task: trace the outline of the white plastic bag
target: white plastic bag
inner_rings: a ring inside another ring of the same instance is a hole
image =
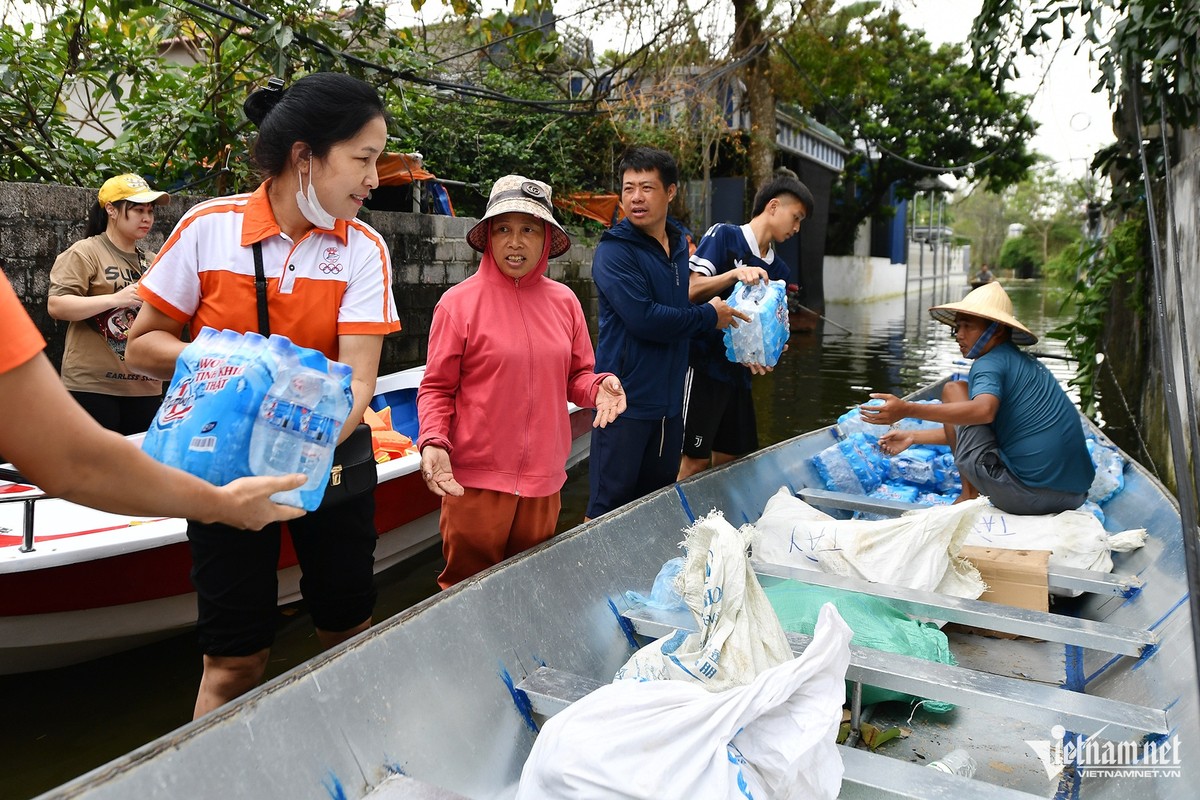
[[[813,641],[801,656],[761,673],[752,684],[714,694],[689,681],[618,681],[593,692],[547,722],[539,734],[522,773],[516,800],[585,798],[589,800],[714,800],[835,798],[840,790],[843,766],[835,741],[842,714],[851,632],[830,603],[821,609]]]
[[[733,528],[717,510],[688,528],[684,544],[688,554],[679,577],[681,594],[699,626],[696,632],[677,631],[638,650],[616,674],[616,680],[683,680],[698,683],[715,692],[749,683],[762,671],[792,659],[792,652],[775,613],[760,586],[747,557],[747,533]]]
[[[822,513],[782,488],[768,502],[762,516],[753,526],[755,530],[754,559],[770,564],[819,569],[826,573],[971,599],[979,598],[986,587],[976,567],[956,555],[983,509],[990,508],[985,499],[915,510],[896,518],[879,520],[839,520]]]
[[[1051,515],[1013,515],[989,505],[980,512],[963,544],[1006,549],[1038,549],[1052,551],[1049,565],[1108,572],[1114,568],[1110,552],[1125,552],[1143,547],[1147,535],[1145,529],[1135,529],[1110,534],[1095,516],[1087,511],[1073,510]],[[1081,592],[1053,589],[1050,593],[1062,596],[1077,596]]]

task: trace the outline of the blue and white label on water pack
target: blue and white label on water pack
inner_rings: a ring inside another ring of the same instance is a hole
[[[219,485],[250,475],[304,473],[308,479],[300,489],[274,496],[277,501],[313,509],[319,504],[329,477],[334,445],[352,406],[351,369],[314,350],[298,347],[282,336],[263,337],[253,332],[242,334],[203,328],[178,357],[175,372],[162,404],[143,442],[144,451],[159,460]]]

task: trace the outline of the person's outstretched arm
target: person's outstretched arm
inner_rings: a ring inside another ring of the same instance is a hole
[[[303,515],[303,509],[271,503],[270,494],[300,487],[304,481],[303,475],[243,478],[220,488],[180,470],[160,464],[127,439],[98,425],[69,395],[46,356],[41,353],[0,375],[0,453],[48,494],[113,513],[143,516],[172,516],[226,524],[254,531],[273,521],[292,519]]]

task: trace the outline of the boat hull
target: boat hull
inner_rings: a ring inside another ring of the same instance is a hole
[[[793,491],[821,485],[809,459],[835,439],[826,428],[784,442],[651,495],[572,530],[397,615],[269,683],[245,697],[51,793],[45,797],[126,798],[366,797],[394,774],[470,798],[511,798],[540,725],[516,685],[542,665],[605,683],[640,644],[623,612],[626,590],[648,591],[662,562],[678,554],[682,531],[697,516],[719,508],[735,526],[756,519],[781,485]],[[1200,737],[1197,694],[1178,515],[1172,500],[1145,470],[1133,464],[1127,473],[1125,495],[1107,505],[1111,530],[1147,526],[1150,540],[1141,550],[1115,555],[1118,571],[1142,576],[1144,588],[1132,596],[1087,597],[1070,610],[1081,617],[1160,632],[1159,646],[1140,658],[1119,657],[1051,643],[991,641],[983,666],[1000,673],[1027,670],[1066,689],[1165,710],[1173,730],[1192,754]],[[1049,730],[965,708],[937,718],[905,708],[914,737],[886,745],[879,751],[905,761],[921,761],[979,741],[980,777],[990,783],[1048,797],[1129,798],[1191,798],[1200,766],[1183,758],[1182,777],[1158,780],[1049,778],[1027,742],[1050,738]],[[438,794],[390,794],[386,797],[424,797]],[[924,796],[919,785],[906,797]]]

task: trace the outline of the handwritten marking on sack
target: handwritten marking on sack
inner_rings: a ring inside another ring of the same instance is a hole
[[[1003,515],[996,517],[992,515],[981,515],[978,521],[973,527],[975,533],[981,538],[985,540],[991,541],[992,536],[1008,536],[1015,535],[1016,531],[1009,531],[1007,527],[1007,518]]]
[[[840,551],[841,549],[837,542],[838,534],[837,528],[827,532],[824,528],[813,530],[806,530],[801,533],[801,538],[808,538],[806,543],[797,541],[797,531],[803,526],[797,525],[792,528],[790,535],[789,548],[788,552],[799,552],[807,556],[810,560],[817,561],[810,553],[820,551]]]

